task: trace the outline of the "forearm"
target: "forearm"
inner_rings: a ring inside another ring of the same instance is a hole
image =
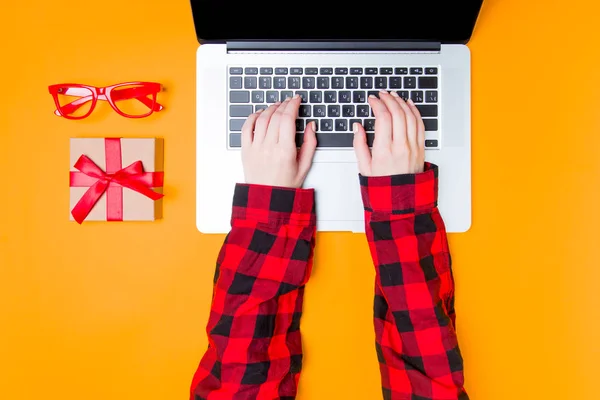
[[[229,399],[280,398],[295,398],[296,384],[301,365],[302,353],[299,328],[304,287],[310,275],[315,232],[314,195],[313,190],[285,189],[254,185],[237,185],[232,216],[232,227],[218,256],[211,312],[207,328],[209,346],[194,377],[191,389],[191,400]]]
[[[374,309],[377,350],[381,368],[384,399],[410,399],[412,394],[423,399],[440,400],[467,399],[463,386],[463,364],[454,328],[453,294],[454,288],[445,228],[437,207],[437,167],[428,164],[423,174],[375,178],[361,178],[365,213],[366,232],[376,272],[375,305]]]

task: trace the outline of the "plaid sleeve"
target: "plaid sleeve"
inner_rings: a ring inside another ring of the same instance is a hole
[[[366,234],[376,270],[374,317],[377,356],[379,361],[384,400],[464,400],[468,398],[463,386],[463,362],[455,333],[454,288],[450,257],[444,224],[437,208],[438,167],[427,162],[424,173],[377,177],[360,177],[361,189],[365,212]]]
[[[207,330],[209,345],[193,378],[190,400],[295,399],[302,362],[302,348],[299,328],[305,285],[310,275],[316,223],[313,190],[280,188],[256,185],[238,184],[235,189],[233,204],[232,226],[218,257],[215,275],[212,304]]]

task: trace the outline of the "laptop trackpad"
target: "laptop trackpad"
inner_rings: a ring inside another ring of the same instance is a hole
[[[317,217],[319,221],[363,221],[363,211],[357,165],[356,163],[339,163],[317,162],[312,165],[311,170],[304,184],[304,188],[314,188],[316,192],[316,203]]]

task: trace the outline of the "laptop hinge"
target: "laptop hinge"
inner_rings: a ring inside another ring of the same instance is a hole
[[[227,41],[227,51],[435,51],[439,52],[441,49],[441,42],[432,42],[418,41],[412,42],[390,41],[360,41],[354,42],[332,41]]]

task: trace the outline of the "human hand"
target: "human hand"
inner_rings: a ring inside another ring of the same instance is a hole
[[[425,128],[419,111],[412,101],[406,102],[395,92],[380,91],[380,100],[375,96],[371,95],[368,100],[376,119],[375,124],[375,137],[371,152],[366,141],[366,134],[363,126],[358,123],[354,123],[354,147],[361,176],[386,176],[400,174],[411,174],[423,172],[424,168],[424,136]]]
[[[296,129],[295,123],[301,101],[297,94],[293,99],[287,99],[283,102],[274,104],[264,111],[260,111],[249,116],[242,128],[242,159],[246,183],[274,186],[296,188],[301,187],[310,169],[317,144],[314,121],[305,128],[303,145],[298,152],[295,141]]]

